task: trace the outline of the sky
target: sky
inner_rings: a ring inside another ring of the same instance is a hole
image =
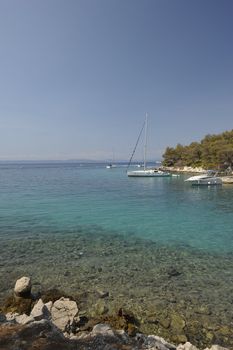
[[[233,128],[233,0],[0,0],[0,160],[56,160],[79,159],[108,160],[114,156],[116,160],[129,160],[146,113],[148,113],[148,159],[160,159],[166,147],[200,140],[207,134],[216,134]],[[140,143],[136,157],[140,158],[142,154]]]

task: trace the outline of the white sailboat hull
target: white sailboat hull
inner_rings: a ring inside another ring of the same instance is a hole
[[[171,176],[171,174],[167,172],[160,171],[151,169],[145,169],[147,170],[142,170],[128,171],[127,173],[128,177],[167,177]]]

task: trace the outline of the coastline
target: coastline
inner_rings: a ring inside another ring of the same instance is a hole
[[[13,291],[5,301],[0,310],[0,343],[1,349],[7,350],[11,350],[16,347],[28,350],[32,348],[36,350],[61,350],[87,349],[100,350],[107,349],[138,350],[142,349],[161,350],[199,350],[196,346],[191,344],[186,337],[179,334],[179,326],[176,330],[177,336],[176,345],[157,335],[147,335],[140,332],[140,323],[133,313],[121,307],[115,315],[107,316],[103,315],[96,317],[87,317],[79,305],[80,301],[70,296],[62,296],[62,292],[52,289],[41,293],[33,294],[31,279],[25,276],[17,280]],[[205,350],[227,350],[227,348],[214,344],[208,348],[206,346]],[[103,299],[109,296],[108,292],[99,291],[99,298]],[[182,321],[176,318],[177,325]]]
[[[168,166],[170,167],[164,166],[160,167],[164,170],[172,172],[187,173],[205,173],[206,171],[207,170],[201,167],[181,166],[183,167]]]
[[[193,167],[189,166],[179,167],[170,167],[162,166],[164,167],[160,167],[165,171],[167,171],[176,173],[193,174],[199,174],[206,173],[207,169],[205,169],[201,167]],[[230,175],[219,176],[224,184],[233,184],[233,173]]]
[[[8,274],[5,279],[8,284],[8,292],[2,295],[2,302],[13,287],[12,282],[21,275],[25,273],[32,277],[32,292],[40,297],[48,291],[57,298],[64,296],[77,301],[81,316],[95,323],[107,323],[116,329],[123,321],[116,323],[120,309],[125,310],[134,316],[137,321],[138,332],[146,335],[155,334],[178,346],[179,343],[189,342],[201,349],[217,344],[233,349],[233,329],[231,325],[231,296],[228,291],[232,288],[231,282],[227,278],[233,269],[231,255],[219,256],[215,253],[206,255],[206,253],[183,247],[179,249],[160,245],[156,243],[137,240],[133,236],[130,241],[125,241],[120,237],[112,237],[110,241],[103,235],[93,242],[93,235],[61,240],[60,245],[55,246],[53,239],[42,241],[40,245],[38,239],[30,243],[36,261],[30,265],[19,260],[18,266],[12,265],[15,274],[10,273],[11,266],[8,264]],[[37,254],[45,247],[45,243],[49,253],[52,247],[59,251],[58,259],[51,260],[51,270],[47,268],[42,261],[38,264]],[[60,255],[68,262],[67,266],[60,262]],[[66,248],[68,248],[69,261],[65,256]],[[208,275],[203,279],[203,271],[208,271]],[[74,258],[73,251],[76,251],[77,259]],[[12,255],[4,244],[6,251]],[[20,248],[14,245],[14,250]],[[31,251],[27,250],[29,256]]]
[[[127,192],[128,179],[123,178],[123,192],[118,185],[116,192],[114,176],[119,179],[117,171],[111,175],[103,170],[103,177],[95,177],[95,190],[97,186],[96,180],[100,179],[105,185],[109,179],[109,186],[101,188],[97,201],[89,197],[83,210],[80,193],[76,190],[77,173],[72,171],[68,174],[75,174],[75,187],[71,187],[66,203],[72,203],[65,212],[63,205],[54,207],[58,212],[55,221],[49,221],[47,215],[43,225],[43,216],[38,215],[43,207],[36,205],[28,217],[27,208],[19,202],[16,207],[23,207],[12,216],[12,201],[9,205],[8,218],[2,226],[0,266],[1,285],[0,290],[0,299],[6,295],[13,287],[12,283],[22,275],[31,276],[33,284],[33,292],[40,292],[54,288],[63,291],[60,296],[70,296],[77,301],[81,314],[90,319],[109,323],[118,313],[120,309],[129,310],[139,322],[139,332],[145,335],[155,334],[176,345],[180,342],[188,341],[201,349],[214,344],[220,344],[226,347],[232,347],[233,341],[232,318],[232,298],[233,282],[231,278],[233,270],[232,243],[230,239],[232,232],[232,202],[229,195],[231,191],[198,191],[187,186],[187,192],[183,185],[184,175],[176,180],[146,181],[149,190],[142,194],[134,189],[141,188],[141,181],[130,181],[131,185],[136,185],[131,192]],[[103,193],[110,193],[103,209],[110,204],[109,198],[114,198],[114,204],[125,198],[128,202],[122,201],[123,207],[118,211],[115,205],[108,209],[111,227],[104,227],[95,219],[98,224],[90,224],[95,207],[103,198]],[[140,220],[128,220],[135,209],[127,213],[126,222],[133,224],[132,229],[119,229],[117,218],[129,207],[128,198],[133,198],[132,204],[144,203],[146,207],[140,216],[141,209],[136,213]],[[68,223],[72,222],[72,210],[77,214],[77,207],[81,215],[75,217],[76,226],[62,225],[58,218],[65,216]],[[42,203],[50,203],[45,208],[49,210],[54,192],[46,199],[41,182],[37,190],[43,193]],[[67,188],[55,197],[63,203]],[[21,185],[22,195],[27,187],[28,180],[26,176],[25,187]],[[153,224],[152,231],[146,224],[152,220]],[[23,200],[31,205],[27,195]],[[192,221],[187,220],[192,209]],[[20,171],[25,178],[27,171]],[[78,200],[73,202],[74,192]],[[159,215],[152,216],[159,209]],[[83,222],[81,216],[87,213]],[[151,187],[151,181],[157,185]],[[206,228],[209,235],[204,235]],[[220,196],[226,192],[227,197]],[[223,226],[225,220],[229,225]],[[217,201],[215,192],[219,194]],[[54,169],[52,175],[58,172]],[[37,192],[35,198],[40,198]]]

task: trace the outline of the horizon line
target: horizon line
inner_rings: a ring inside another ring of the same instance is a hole
[[[110,159],[94,160],[96,159],[0,159],[0,162],[95,162],[93,163],[100,162],[109,163],[109,162],[113,163],[126,162],[127,164],[128,160],[124,159],[119,160],[115,160],[114,162]],[[151,163],[160,161],[163,159],[158,159],[154,160],[147,160],[147,162]],[[134,160],[133,163],[143,163],[143,161],[141,160]]]

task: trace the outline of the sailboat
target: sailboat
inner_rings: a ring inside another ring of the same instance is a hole
[[[172,175],[168,172],[165,172],[161,170],[157,169],[148,169],[146,166],[147,146],[148,117],[148,115],[146,112],[145,122],[144,120],[143,126],[138,137],[137,141],[132,154],[129,162],[128,167],[128,169],[130,165],[134,154],[136,150],[137,146],[143,130],[143,128],[145,133],[144,136],[144,161],[143,168],[142,170],[138,170],[128,171],[127,169],[127,175],[130,177],[168,177]]]
[[[116,165],[111,163],[107,165],[106,168],[109,169],[116,168]]]
[[[108,169],[116,168],[115,159],[114,151],[113,150],[113,154],[112,161],[113,159],[112,163],[110,163],[105,167]]]

